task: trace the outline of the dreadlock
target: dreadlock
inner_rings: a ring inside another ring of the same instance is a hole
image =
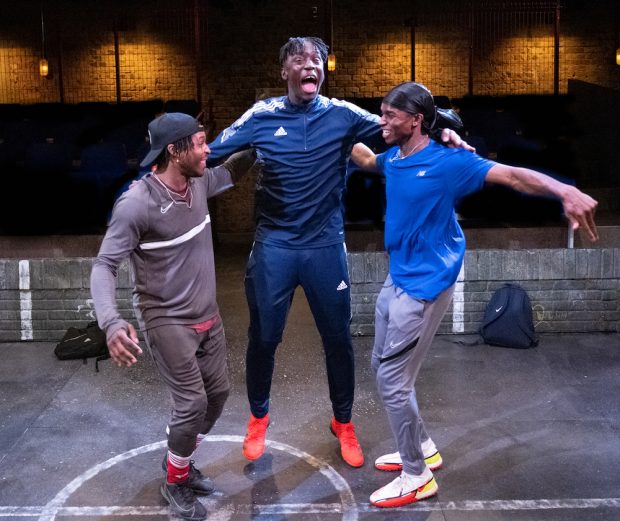
[[[328,46],[321,38],[315,37],[292,37],[281,47],[279,56],[280,64],[282,67],[289,56],[297,55],[303,53],[304,45],[307,42],[313,45],[320,55],[323,62],[327,61],[328,50]]]
[[[174,153],[177,154],[183,153],[192,150],[194,146],[192,138],[192,135],[181,138],[172,144]],[[155,161],[156,166],[158,170],[164,170],[168,165],[172,157],[172,156],[168,150],[168,147],[164,147],[164,148]]]

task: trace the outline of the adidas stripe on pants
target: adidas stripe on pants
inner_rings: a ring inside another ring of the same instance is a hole
[[[246,359],[246,380],[251,412],[257,418],[264,417],[269,409],[270,392],[277,346],[281,342],[286,320],[296,288],[302,286],[322,339],[325,354],[329,389],[333,412],[338,422],[350,422],[354,392],[354,360],[350,329],[351,312],[350,301],[350,284],[344,243],[319,248],[291,249],[256,242],[248,260],[245,281],[246,295],[250,313],[249,341]]]

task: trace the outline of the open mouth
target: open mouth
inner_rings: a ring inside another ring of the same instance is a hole
[[[302,90],[307,93],[314,93],[316,90],[317,84],[318,82],[316,77],[314,76],[307,76],[301,80]]]

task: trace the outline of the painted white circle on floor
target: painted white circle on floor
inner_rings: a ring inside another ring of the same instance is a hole
[[[218,500],[208,499],[205,502],[208,508],[210,521],[228,521],[235,513],[247,509],[248,512],[266,515],[278,515],[310,513],[341,514],[343,521],[356,521],[358,517],[358,509],[352,492],[346,480],[329,464],[305,452],[283,443],[266,440],[266,447],[287,453],[300,459],[319,471],[330,483],[339,495],[340,504],[276,504],[259,506],[255,505],[248,506],[218,505]],[[55,521],[57,515],[66,516],[77,516],[82,519],[92,516],[125,516],[166,515],[167,507],[146,507],[142,506],[126,507],[103,506],[99,507],[64,507],[65,503],[76,490],[103,471],[123,461],[142,454],[157,450],[164,450],[167,446],[167,439],[162,441],[136,448],[116,456],[91,468],[65,486],[41,511],[38,521]],[[209,435],[204,441],[209,443],[220,442],[243,443],[243,437],[228,435]]]

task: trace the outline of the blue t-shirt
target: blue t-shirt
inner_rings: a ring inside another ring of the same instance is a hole
[[[385,229],[385,246],[390,258],[390,274],[394,283],[412,297],[424,300],[433,300],[456,281],[463,261],[465,250],[465,237],[456,217],[454,208],[457,202],[465,196],[482,188],[486,174],[495,163],[465,150],[448,148],[431,140],[428,146],[411,156],[400,158],[397,146],[377,156],[377,166],[386,176],[386,195],[387,203]]]
[[[256,189],[256,241],[287,248],[315,248],[344,242],[343,211],[341,205],[347,162],[353,144],[380,132],[379,117],[347,102],[320,96],[306,105],[292,105],[286,96],[258,102],[215,139],[209,146],[211,150],[209,161],[217,162],[229,154],[248,147],[255,148],[261,168]]]

